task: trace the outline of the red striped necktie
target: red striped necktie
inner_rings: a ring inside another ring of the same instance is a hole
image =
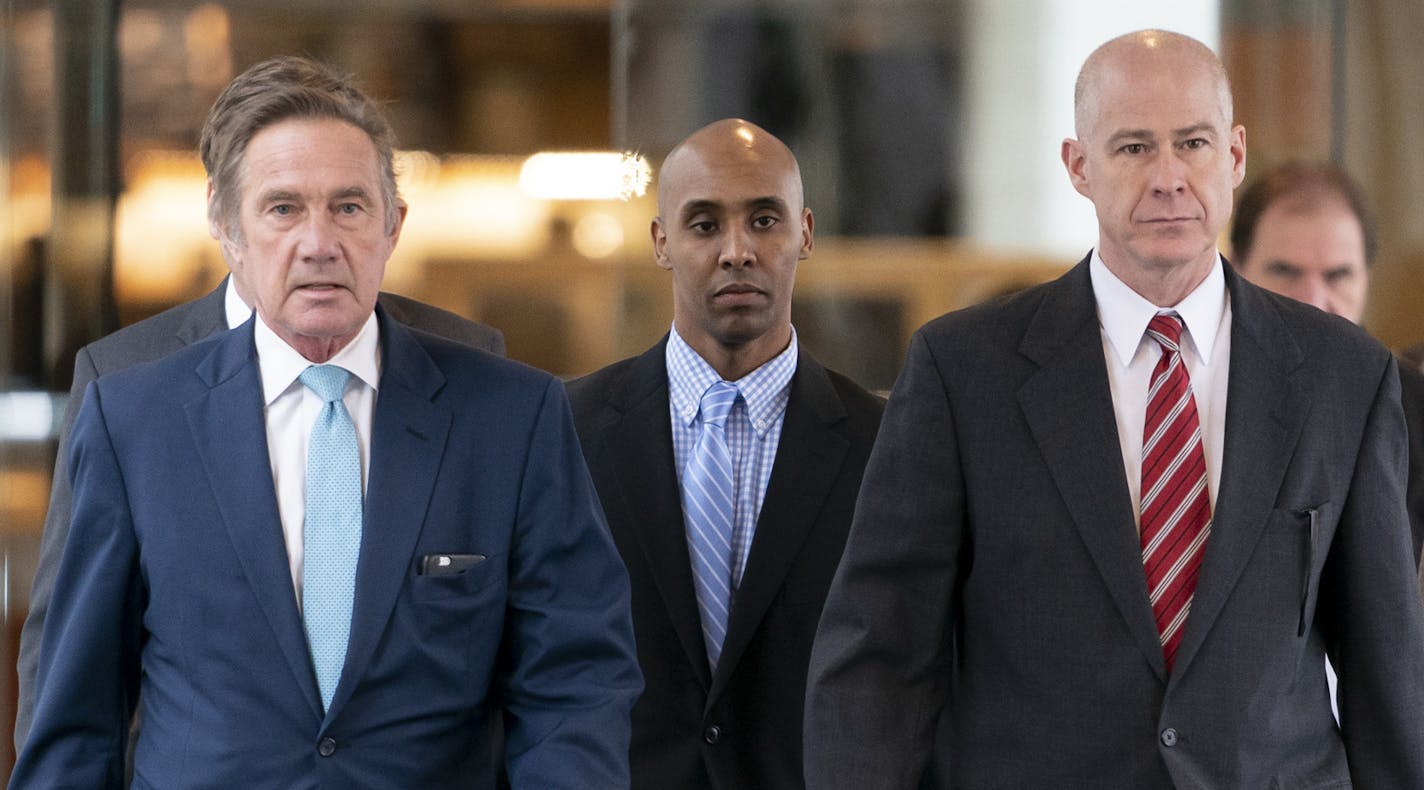
[[[1179,349],[1183,321],[1174,313],[1154,315],[1146,332],[1162,347],[1162,354],[1152,374],[1145,420],[1141,479],[1140,538],[1149,595],[1168,671],[1172,669],[1199,575],[1205,544],[1210,532],[1211,510],[1199,421],[1189,375]]]

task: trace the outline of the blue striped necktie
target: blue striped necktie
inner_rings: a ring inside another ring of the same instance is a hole
[[[734,514],[732,462],[726,436],[726,422],[739,393],[735,385],[719,380],[703,394],[700,405],[701,429],[683,474],[682,483],[684,518],[704,638],[710,667],[715,670],[726,631],[731,599],[731,542]]]
[[[355,428],[342,400],[349,372],[335,365],[308,366],[299,379],[325,402],[312,428],[309,441],[305,485],[302,592],[303,621],[325,711],[329,707],[344,665],[350,629],[362,528],[363,508],[359,450]]]

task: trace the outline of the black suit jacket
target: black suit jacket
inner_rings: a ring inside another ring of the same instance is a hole
[[[100,376],[160,358],[228,328],[224,301],[228,282],[226,278],[214,291],[192,302],[185,303],[117,331],[81,348],[76,356],[72,385],[61,423],[58,454],[27,617],[22,629],[17,668],[19,691],[14,736],[17,755],[28,736],[33,713],[35,685],[41,637],[59,563],[69,531],[73,494],[66,474],[68,437],[89,383]],[[455,314],[398,295],[382,293],[378,301],[389,317],[398,322],[472,347],[504,355],[504,335],[494,328],[468,321]]]
[[[1393,358],[1351,323],[1257,288],[1226,270],[1232,316],[1222,470],[1200,577],[1172,673],[1166,671],[1147,592],[1088,267],[1087,261],[1054,282],[935,320],[916,333],[871,458],[846,551],[825,607],[809,673],[805,743],[809,788],[911,788],[933,750],[932,724],[943,711],[951,722],[938,749],[953,787],[1114,788],[1424,788],[1424,616],[1411,559],[1405,500],[1405,430]],[[1339,674],[1341,726],[1333,719],[1323,666],[1327,650]]]
[[[630,573],[635,632],[646,689],[633,710],[631,769],[634,788],[693,790],[700,788],[802,788],[801,727],[807,661],[823,601],[843,548],[863,472],[884,404],[843,376],[822,367],[802,347],[792,383],[778,450],[743,579],[731,612],[717,674],[709,672],[694,592],[672,446],[665,339],[650,350],[568,384],[577,429],[616,543]]]

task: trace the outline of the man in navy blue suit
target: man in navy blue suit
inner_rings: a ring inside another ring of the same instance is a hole
[[[397,241],[406,210],[396,194],[390,129],[371,101],[338,75],[304,60],[284,58],[253,66],[220,95],[204,129],[202,153],[209,176],[209,220],[232,269],[250,286],[254,319],[158,361],[102,377],[89,387],[68,448],[74,512],[44,628],[33,725],[11,787],[120,787],[129,720],[142,699],[143,732],[134,754],[133,787],[493,787],[490,741],[496,721],[504,721],[506,766],[513,787],[626,787],[629,711],[641,687],[629,617],[628,585],[583,463],[561,384],[548,374],[401,325],[376,304],[384,266]],[[346,457],[350,497],[322,488],[330,457]],[[346,538],[315,540],[334,510],[355,524]],[[334,368],[339,383],[331,396],[318,395],[309,375]],[[349,456],[327,452],[330,421],[344,426]]]

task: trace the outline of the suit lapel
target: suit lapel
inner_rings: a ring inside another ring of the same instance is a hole
[[[1226,269],[1232,315],[1230,363],[1221,480],[1199,581],[1177,656],[1174,677],[1183,675],[1235,586],[1266,525],[1310,407],[1309,397],[1294,379],[1304,357],[1275,308],[1256,288],[1235,276],[1228,265]]]
[[[625,524],[634,535],[695,674],[705,690],[712,682],[701,630],[686,539],[680,494],[674,463],[665,353],[666,338],[634,361],[618,391],[609,393],[607,402],[616,415],[600,432],[600,460],[592,466],[609,471],[616,480],[617,500],[604,503],[610,522]]]
[[[825,372],[803,349],[794,375],[777,452],[747,564],[730,615],[723,649],[708,697],[709,706],[719,696],[779,590],[790,567],[820,514],[846,456],[850,443],[833,428],[846,417],[845,409]]]
[[[1117,430],[1096,308],[1086,260],[1050,286],[1021,343],[1020,352],[1041,367],[1019,388],[1019,400],[1031,431],[1085,545],[1137,644],[1160,677],[1166,679],[1165,665],[1150,605]]]
[[[209,387],[207,394],[185,405],[186,416],[215,499],[236,554],[259,605],[276,636],[276,642],[315,716],[320,717],[320,699],[294,594],[267,449],[261,384],[253,340],[253,321],[215,341],[214,349],[195,370]]]
[[[442,459],[452,418],[449,411],[431,402],[444,383],[444,376],[407,330],[378,311],[382,341],[383,369],[373,417],[371,459],[364,510],[364,521],[351,629],[345,665],[327,717],[336,715],[364,673],[412,566],[412,553],[422,526]]]

